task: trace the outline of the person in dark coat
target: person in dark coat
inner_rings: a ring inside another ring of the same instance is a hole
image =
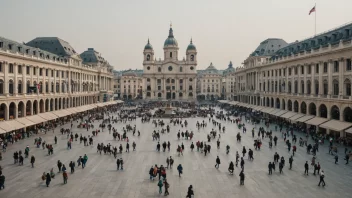
[[[181,175],[183,172],[183,168],[181,164],[179,164],[177,168],[177,169],[179,173],[179,177],[181,177]]]
[[[292,169],[293,157],[292,155],[289,159],[290,169],[289,167],[290,171]]]
[[[186,198],[192,198],[192,196],[194,196],[193,186],[191,184],[188,188],[188,190]]]
[[[325,178],[324,173],[324,172],[322,169],[320,176],[320,180],[318,186],[320,186],[321,182],[323,187],[325,186],[324,176]]]
[[[234,170],[234,163],[231,161],[229,165],[228,171],[232,174],[233,174]]]
[[[46,176],[46,184],[48,188],[49,186],[51,181],[51,177],[49,173],[47,173]]]
[[[273,169],[271,162],[269,162],[268,167],[269,171],[269,175],[272,175],[272,167]]]
[[[60,173],[61,171],[62,164],[60,160],[59,161],[58,159],[57,166],[59,170]]]
[[[32,154],[31,159],[30,161],[33,169],[34,166],[35,160],[35,158]]]
[[[5,182],[5,176],[1,174],[0,175],[0,190],[5,188],[5,184],[4,186]]]
[[[217,156],[216,161],[215,168],[219,168],[220,162],[219,156]]]
[[[240,177],[240,185],[244,185],[245,174],[244,174],[243,170],[242,170],[239,175]]]
[[[308,175],[308,171],[309,167],[308,162],[307,160],[304,166],[305,168],[305,173],[303,173]]]
[[[69,164],[69,166],[71,170],[71,174],[74,173],[75,169],[75,164],[72,160]]]

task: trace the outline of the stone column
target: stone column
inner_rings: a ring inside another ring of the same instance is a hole
[[[306,81],[307,75],[307,71],[308,65],[306,64],[304,64],[304,76],[303,74],[304,78],[303,76],[304,88],[304,94],[307,94],[307,88],[308,90],[307,85],[307,79]]]
[[[316,87],[315,86],[315,76],[316,68],[315,70],[316,65],[314,64],[312,64],[311,67],[311,94],[315,95],[315,91]],[[307,113],[308,111],[308,107],[309,103],[307,106]]]
[[[301,65],[297,65],[298,77],[297,83],[298,89],[298,95],[302,95],[303,94],[301,88]]]
[[[319,95],[322,95],[323,93],[323,78],[322,73],[323,75],[323,69],[324,63],[325,62],[321,61],[319,63],[319,75],[318,79],[319,83]],[[317,115],[321,116],[318,114],[317,114]],[[317,108],[318,110],[318,107]]]
[[[14,75],[13,86],[13,90],[14,94],[12,95],[17,96],[18,94],[18,81],[17,77],[18,73],[18,67],[17,63],[14,63],[13,67],[14,71]],[[17,115],[17,111],[15,114],[15,118],[17,118],[16,115]]]
[[[4,95],[8,96],[9,92],[9,86],[8,88],[9,82],[8,82],[9,80],[8,76],[9,68],[9,64],[8,62],[4,62]],[[9,109],[8,107],[7,109]],[[6,119],[6,116],[5,117]]]
[[[22,65],[22,93],[25,94],[27,93],[27,86],[26,77],[27,73],[26,66],[24,65]],[[26,115],[25,111],[24,114],[23,112],[24,116],[26,116],[25,113]],[[23,105],[26,106],[26,104]]]
[[[344,58],[341,58],[337,61],[339,61],[339,96],[342,97],[343,93],[344,77],[343,72],[344,74],[345,66],[346,63]],[[340,113],[340,115],[342,114],[344,113]]]
[[[332,94],[332,81],[333,65],[333,60],[330,59],[328,63],[328,94],[330,98]]]

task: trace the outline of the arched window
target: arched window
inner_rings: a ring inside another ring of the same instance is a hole
[[[170,58],[172,58],[172,52],[170,52]]]
[[[49,83],[47,82],[45,82],[45,92],[48,93],[49,93]]]
[[[191,55],[190,58],[191,61],[194,61],[194,55]]]
[[[183,72],[183,68],[181,66],[180,68],[180,72]]]
[[[175,83],[175,80],[173,79],[172,78],[171,83]]]
[[[148,53],[147,57],[147,61],[150,61],[150,55]]]
[[[167,78],[166,83],[170,83],[170,79],[168,79]]]
[[[161,72],[161,67],[158,67],[158,72]]]

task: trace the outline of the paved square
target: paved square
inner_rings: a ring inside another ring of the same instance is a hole
[[[3,154],[3,159],[0,163],[4,168],[3,172],[6,177],[5,190],[0,191],[0,198],[18,198],[22,197],[31,198],[48,197],[103,198],[122,197],[126,198],[139,197],[164,197],[158,194],[157,181],[150,181],[148,172],[151,166],[156,164],[165,166],[167,157],[172,156],[175,160],[174,168],[167,171],[167,177],[170,184],[169,197],[186,197],[187,188],[191,183],[194,187],[195,197],[205,198],[250,197],[331,197],[352,197],[352,191],[350,185],[352,178],[352,169],[350,165],[345,165],[343,159],[343,149],[339,150],[339,165],[335,165],[333,156],[328,155],[327,144],[320,146],[317,159],[325,173],[326,188],[318,187],[319,176],[313,176],[311,166],[309,176],[304,176],[304,161],[311,161],[312,156],[307,154],[304,147],[297,146],[297,152],[294,158],[293,169],[288,171],[288,160],[289,154],[283,140],[278,132],[272,132],[279,137],[278,146],[269,150],[268,139],[264,139],[261,151],[255,151],[251,134],[252,125],[246,123],[247,133],[242,135],[242,143],[236,143],[236,135],[239,130],[236,125],[229,122],[221,121],[222,125],[226,127],[226,132],[221,134],[221,146],[219,151],[216,147],[216,140],[212,139],[211,144],[211,152],[206,156],[196,151],[190,152],[191,140],[177,140],[177,130],[186,131],[185,127],[170,125],[170,133],[161,134],[161,141],[171,141],[171,152],[156,152],[156,146],[157,142],[152,140],[152,132],[155,128],[152,123],[141,123],[140,118],[136,121],[130,121],[126,124],[137,125],[137,130],[141,130],[141,136],[132,136],[131,132],[127,133],[131,144],[134,140],[137,144],[137,151],[117,155],[124,159],[124,171],[116,171],[116,161],[114,157],[109,155],[99,155],[96,151],[97,143],[111,144],[117,147],[121,142],[125,150],[126,142],[114,141],[112,135],[106,130],[94,138],[94,146],[84,146],[78,142],[73,142],[71,151],[66,149],[67,138],[56,129],[55,134],[58,138],[58,144],[54,146],[54,155],[47,157],[47,151],[34,147],[34,137],[21,141],[9,146],[7,152]],[[78,157],[87,153],[89,158],[85,169],[76,167],[75,174],[68,174],[68,185],[63,185],[62,175],[57,175],[48,189],[41,179],[42,172],[48,172],[52,167],[57,172],[57,161],[61,160],[69,170],[68,165],[70,161],[77,161]],[[233,176],[227,171],[230,160],[235,162],[235,154],[238,150],[240,154],[243,147],[254,149],[254,162],[248,161],[245,156],[245,173],[246,177],[244,186],[239,186],[239,175],[240,169],[236,168]],[[217,129],[208,119],[204,119],[208,124],[206,129],[196,129],[196,122],[204,118],[188,118],[188,129],[194,132],[193,142],[199,141],[206,141],[206,137],[212,128]],[[12,156],[15,150],[24,150],[26,145],[30,146],[30,154],[36,157],[35,168],[30,167],[29,159],[25,159],[24,166],[14,165]],[[277,170],[270,177],[268,173],[268,162],[273,160],[273,156],[276,152],[285,157],[286,164],[281,176]],[[54,143],[54,136],[52,132],[40,135],[46,142]],[[177,145],[183,142],[185,146],[184,156],[178,157],[176,151]],[[77,129],[75,124],[72,132],[87,136],[92,134],[83,129]],[[182,164],[185,173],[179,178],[176,168],[178,164]],[[216,156],[220,156],[221,164],[219,169],[214,168]],[[112,124],[120,132],[125,123]],[[231,147],[230,153],[226,156],[225,148],[228,143]],[[62,127],[69,128],[69,123]],[[168,125],[170,120],[164,119]],[[95,121],[96,128],[99,123]]]

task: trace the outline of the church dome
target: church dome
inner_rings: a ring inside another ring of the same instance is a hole
[[[151,49],[152,51],[153,48],[149,41],[149,40],[148,38],[148,43],[146,44],[144,49],[147,50],[147,49]]]
[[[189,50],[196,50],[196,46],[193,44],[192,39],[191,39],[190,43],[187,48],[187,52]]]
[[[170,26],[169,35],[167,39],[166,39],[164,43],[164,47],[173,46],[171,47],[176,46],[176,47],[178,46],[178,42],[177,41],[174,37],[172,28]]]

